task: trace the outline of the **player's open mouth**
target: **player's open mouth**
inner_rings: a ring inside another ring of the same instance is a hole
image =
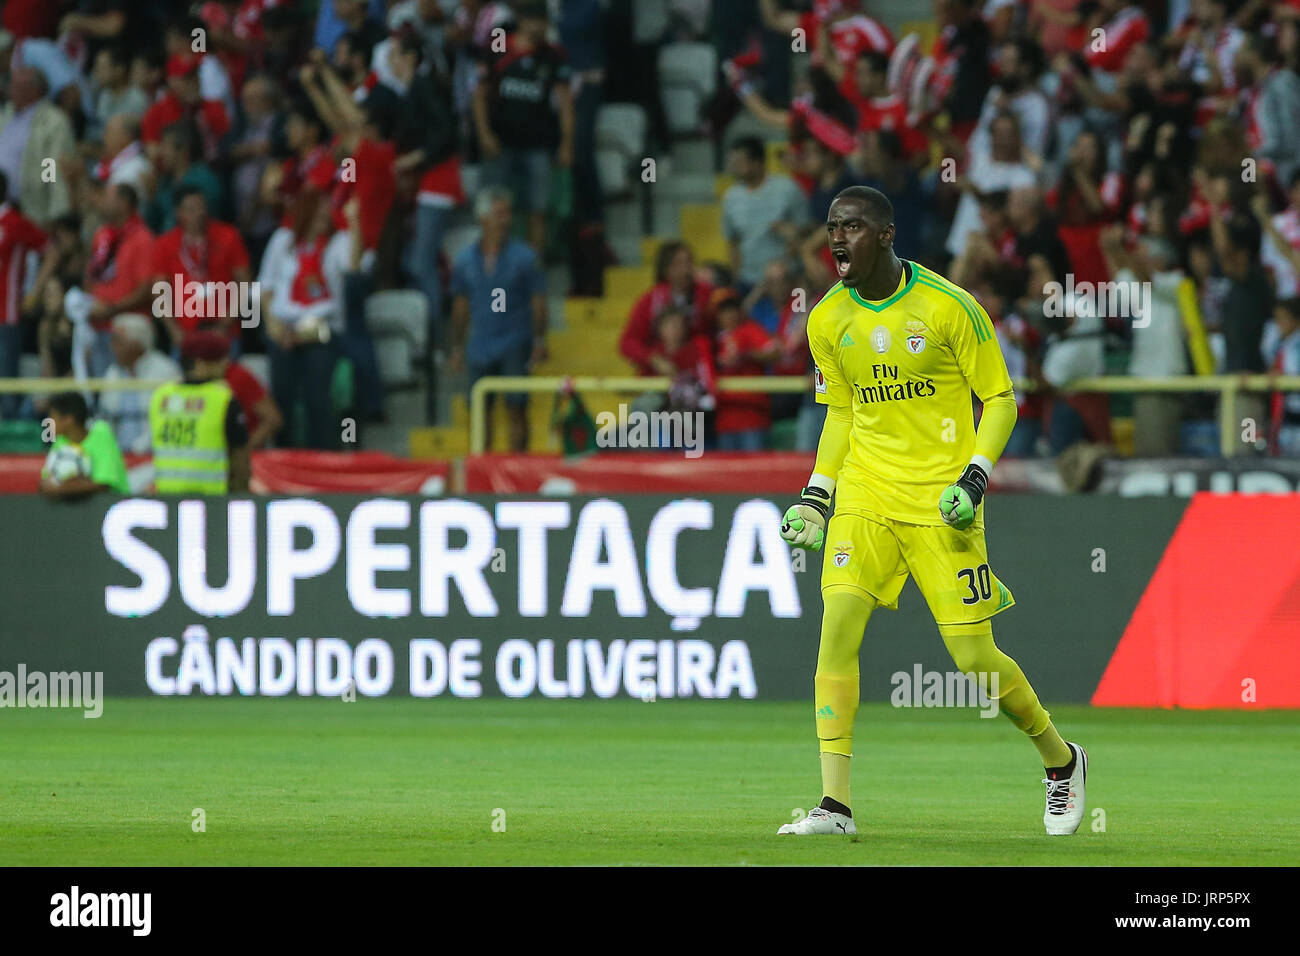
[[[851,257],[849,251],[843,248],[832,249],[832,256],[836,264],[838,275],[842,278],[846,276],[851,266]]]

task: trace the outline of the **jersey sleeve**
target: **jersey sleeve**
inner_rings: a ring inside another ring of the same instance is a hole
[[[969,294],[962,294],[959,302],[955,302],[947,317],[949,342],[962,374],[976,395],[983,401],[995,395],[1013,391],[1013,386],[992,322],[983,307]]]
[[[105,422],[96,422],[92,427],[93,433],[83,446],[91,461],[91,480],[97,484],[104,485],[119,493],[127,493],[129,489],[126,466],[121,451],[111,427]]]
[[[815,308],[809,317],[807,330],[809,347],[814,363],[814,398],[817,403],[832,406],[850,406],[852,402],[852,392],[836,361],[832,344],[827,335],[823,315]]]

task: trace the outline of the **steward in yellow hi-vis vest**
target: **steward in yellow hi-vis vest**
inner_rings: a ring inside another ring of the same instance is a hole
[[[249,472],[248,434],[241,408],[223,377],[229,342],[218,333],[199,331],[188,334],[181,346],[186,371],[184,381],[160,386],[152,395],[149,409],[156,491],[161,494],[223,495],[230,491],[247,491]]]

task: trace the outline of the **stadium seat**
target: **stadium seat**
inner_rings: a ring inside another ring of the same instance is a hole
[[[597,114],[596,131],[596,144],[598,148],[609,148],[621,150],[630,157],[640,157],[644,155],[647,126],[647,117],[644,109],[637,104],[623,103],[610,103],[601,106]]]
[[[717,53],[710,44],[685,42],[669,44],[661,48],[658,59],[658,70],[662,103],[670,132],[676,135],[686,135],[700,132],[703,107],[717,87]]]
[[[264,354],[245,354],[240,356],[239,363],[265,387],[269,389],[271,384],[270,363],[269,357]]]
[[[612,266],[605,269],[606,297],[633,301],[654,285],[654,272],[649,266]]]
[[[632,181],[629,172],[629,161],[621,150],[611,149],[597,149],[595,156],[597,173],[603,195],[609,198],[626,196],[630,191]]]
[[[597,172],[604,195],[613,196],[625,194],[633,183],[632,172],[646,156],[647,117],[644,109],[640,105],[624,103],[610,103],[600,107],[597,116],[595,137]]]
[[[414,385],[418,377],[418,369],[427,344],[427,301],[421,292],[414,290],[388,290],[372,294],[366,301],[366,321],[373,337],[382,381],[388,387],[402,387]]]

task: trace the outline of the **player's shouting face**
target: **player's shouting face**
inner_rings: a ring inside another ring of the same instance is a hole
[[[861,288],[869,283],[874,276],[890,268],[895,260],[891,250],[895,231],[891,216],[886,218],[872,208],[866,200],[855,197],[842,197],[834,200],[829,209],[826,225],[830,249],[838,277],[847,286]]]

